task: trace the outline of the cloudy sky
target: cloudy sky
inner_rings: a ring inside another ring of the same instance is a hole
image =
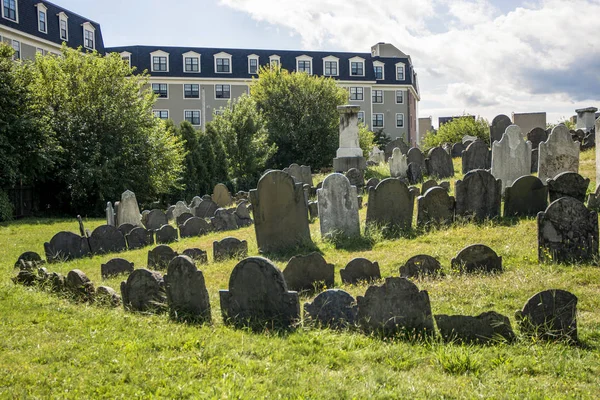
[[[576,108],[600,105],[600,0],[533,0],[529,1],[497,0],[178,0],[167,3],[156,0],[54,0],[57,4],[101,23],[106,46],[134,44],[282,49],[301,49],[368,52],[371,45],[381,41],[390,42],[411,56],[419,77],[421,93],[419,116],[438,117],[471,113],[490,119],[501,113],[547,111],[549,123],[571,116]]]

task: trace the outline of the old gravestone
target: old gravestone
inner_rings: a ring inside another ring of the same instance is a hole
[[[318,203],[318,213],[320,217],[320,228],[322,237],[341,235],[348,237],[355,237],[360,236],[360,226],[358,208],[357,192],[356,187],[352,186],[346,177],[341,174],[335,173],[327,176],[324,181],[322,188],[317,190]]]
[[[117,229],[121,232],[123,236],[125,236],[131,232],[131,231],[137,227],[144,227],[141,225],[135,225],[128,223],[123,223],[125,224],[120,224]]]
[[[204,218],[208,218],[213,217],[215,212],[219,208],[217,204],[210,199],[209,200],[203,199],[201,203],[194,209],[192,213],[197,217]]]
[[[532,150],[531,165],[531,173],[537,173],[538,171],[538,157],[539,149],[534,149]]]
[[[124,236],[118,229],[113,226],[107,225],[103,225],[96,228],[89,237],[89,245],[93,254],[104,254],[114,252],[120,252],[126,250],[126,242]]]
[[[261,177],[256,188],[250,191],[251,202],[253,207],[254,224],[259,252],[279,252],[300,246],[310,245],[312,241],[310,235],[307,206],[301,184],[295,184],[291,176],[281,171],[270,171]]]
[[[44,247],[46,258],[49,263],[59,262],[81,258],[90,255],[90,249],[88,239],[75,234],[71,232],[62,231],[54,235],[49,242],[44,243]]]
[[[395,148],[392,153],[392,155],[388,160],[390,171],[391,177],[403,179],[407,177],[407,169],[408,167],[406,155],[402,152],[400,148]]]
[[[416,147],[413,147],[408,150],[407,155],[407,162],[408,164],[412,163],[416,163],[421,169],[422,175],[426,175],[427,173],[427,169],[424,156],[420,149]]]
[[[393,151],[395,148],[399,148],[402,154],[407,154],[409,150],[409,147],[404,140],[404,139],[399,137],[389,142],[385,147],[385,159],[387,162],[392,155],[393,155]]]
[[[474,170],[466,174],[462,180],[456,181],[455,186],[456,210],[456,215],[475,219],[480,221],[489,218],[494,218],[500,216],[501,200],[501,181],[496,179],[488,172],[484,170]]]
[[[589,178],[585,178],[574,172],[562,172],[552,179],[548,179],[547,181],[550,203],[562,197],[572,197],[582,202],[585,201],[587,189],[590,181]]]
[[[433,226],[446,225],[452,223],[454,219],[455,200],[453,196],[450,196],[446,190],[441,187],[431,187],[425,194],[418,197],[417,200],[417,225],[422,227],[427,226]]]
[[[429,150],[428,155],[426,161],[427,172],[429,176],[436,177],[441,179],[454,176],[454,168],[451,156],[445,151],[440,147],[436,147]]]
[[[511,125],[512,123],[511,119],[507,116],[502,114],[495,117],[492,121],[490,128],[490,142],[492,145],[494,141],[500,141],[507,127]]]
[[[548,135],[545,130],[539,127],[536,127],[531,130],[527,135],[527,140],[531,142],[532,144],[532,149],[538,149],[541,142],[543,142],[547,141],[548,137]]]
[[[131,224],[135,226],[141,226],[141,216],[139,208],[135,194],[131,191],[128,190],[121,194],[121,199],[117,211],[117,226],[127,223]]]
[[[91,301],[94,299],[95,289],[93,284],[87,276],[82,271],[78,269],[73,270],[69,271],[65,279],[65,289],[73,295],[77,301]]]
[[[420,291],[416,285],[405,278],[392,277],[386,278],[385,283],[380,286],[369,286],[364,296],[357,296],[358,313],[357,317],[359,325],[367,332],[376,332],[386,336],[400,334],[415,335],[419,336],[433,334],[434,328],[429,297],[427,291]]]
[[[515,125],[510,125],[506,130],[501,140],[493,143],[492,148],[492,159],[491,172],[494,177],[501,180],[502,184],[502,192],[516,180],[522,176],[529,175],[531,166],[531,142],[525,142],[520,126]]]
[[[287,285],[290,290],[301,291],[312,291],[317,290],[323,287],[332,287],[334,284],[334,265],[327,263],[321,254],[314,252],[307,255],[300,255],[292,257],[283,271],[283,275]]]
[[[181,214],[176,218],[176,225],[178,226],[183,224],[189,219],[194,217],[194,214],[191,212],[185,212]]]
[[[354,105],[344,105],[336,107],[340,116],[339,123],[339,146],[336,152],[336,157],[333,161],[333,172],[345,172],[352,168],[362,170],[366,170],[366,161],[359,143],[358,113],[361,107]]]
[[[132,250],[142,248],[154,244],[154,233],[141,227],[137,227],[132,230],[125,236],[127,244],[129,250]]]
[[[164,225],[156,231],[155,235],[157,244],[167,244],[178,240],[178,234],[177,229],[170,225]]]
[[[101,264],[101,275],[103,279],[109,278],[115,276],[123,274],[130,274],[134,269],[134,263],[128,261],[122,258],[114,258],[103,264]]]
[[[312,303],[305,303],[304,307],[305,317],[305,322],[317,324],[317,325],[334,329],[342,329],[350,327],[354,325],[356,320],[357,310],[356,300],[348,293],[339,289],[329,289],[316,296]]]
[[[531,217],[536,216],[538,212],[543,211],[548,207],[548,186],[544,185],[537,177],[530,175],[519,177],[511,186],[507,187],[505,191],[504,212],[504,217]]]
[[[166,269],[172,259],[178,255],[173,249],[166,245],[159,245],[148,252],[147,263],[148,268]]]
[[[403,230],[411,228],[414,208],[414,198],[405,184],[397,179],[391,178],[383,179],[375,188],[369,188],[369,199],[366,218],[367,225],[373,224],[393,230]]]
[[[121,305],[121,296],[117,294],[115,290],[110,287],[106,286],[99,286],[96,290],[95,297],[95,301],[102,305],[113,307],[117,307]]]
[[[356,284],[362,281],[371,281],[381,279],[381,276],[379,266],[377,262],[372,262],[364,258],[355,258],[346,265],[346,267],[340,270],[340,275],[343,283],[348,284]]]
[[[551,340],[562,339],[566,339],[578,342],[576,313],[578,298],[570,292],[558,289],[552,289],[540,292],[531,297],[526,303],[522,310],[518,311],[515,316],[522,332],[531,335]]]
[[[538,176],[541,181],[545,183],[547,179],[553,178],[560,173],[569,171],[574,172],[578,172],[579,164],[579,142],[573,142],[570,136],[568,128],[561,124],[553,128],[546,142],[540,143],[538,154]]]
[[[380,148],[376,146],[375,145],[371,151],[370,151],[368,160],[376,165],[380,164],[385,162],[385,153],[384,151],[379,149]]]
[[[435,180],[431,179],[422,184],[421,186],[421,190],[420,192],[424,194],[425,193],[431,188],[436,186],[440,186],[441,187]]]
[[[45,262],[38,253],[31,251],[26,251],[20,255],[14,265],[15,268],[28,269],[32,270],[46,263]],[[25,265],[26,268],[21,267]]]
[[[444,341],[448,342],[475,343],[486,344],[492,342],[504,341],[509,342],[514,341],[516,337],[512,329],[509,318],[494,311],[488,311],[477,316],[453,315],[446,315],[442,314],[434,316],[437,326]]]
[[[260,329],[276,327],[290,328],[300,319],[300,311],[298,293],[288,291],[283,275],[280,270],[267,259],[259,257],[250,257],[239,262],[232,271],[229,282],[229,290],[220,290],[220,296],[221,310],[224,321],[235,326],[247,326]]]
[[[410,185],[411,184],[417,184],[423,181],[423,177],[421,167],[417,164],[412,162],[408,164],[407,169],[407,179]]]
[[[480,272],[486,272],[493,273],[502,272],[502,257],[499,257],[494,250],[483,244],[475,244],[463,248],[451,261],[452,269],[467,273]]]
[[[189,208],[193,210],[196,207],[202,202],[202,198],[198,196],[194,196],[190,204]]]
[[[191,258],[184,255],[175,257],[169,264],[167,272],[164,278],[167,300],[171,317],[177,320],[193,322],[211,322],[211,310],[209,297],[202,271],[198,270]]]
[[[192,237],[201,236],[210,232],[211,228],[209,224],[202,218],[196,217],[192,217],[187,220],[181,225],[179,225],[179,231],[181,238],[185,238]]]
[[[538,258],[541,263],[545,261],[562,263],[579,262],[588,262],[594,260],[598,255],[598,218],[596,212],[588,210],[583,203],[571,197],[563,197],[551,203],[545,211],[539,213],[537,217],[538,227]]]
[[[236,238],[232,237],[227,237],[221,240],[213,242],[213,258],[215,262],[226,260],[232,258],[236,258],[240,259],[246,257],[248,253],[248,244],[246,240],[240,240]]]
[[[238,229],[238,227],[234,212],[235,212],[235,209],[231,210],[220,208],[215,211],[214,217],[211,218],[211,225],[214,231],[223,231],[234,230]]]
[[[160,312],[165,310],[166,306],[166,296],[163,277],[157,272],[144,269],[135,269],[129,276],[126,281],[121,283],[121,296],[125,310],[144,312]]]
[[[308,184],[311,188],[313,185],[312,174],[310,166],[300,165],[293,163],[288,168],[284,168],[283,171],[291,175],[294,179],[296,183]]]
[[[461,142],[452,144],[451,155],[454,158],[458,157],[462,157],[462,153],[466,148],[466,146]]]
[[[184,256],[188,256],[189,257],[195,262],[201,264],[207,264],[208,262],[208,257],[207,252],[202,250],[198,248],[190,248],[186,249],[182,252]]]
[[[589,194],[588,200],[587,203],[587,207],[592,210],[599,211],[600,209],[600,186],[599,184],[596,188],[595,192]]]
[[[404,278],[416,278],[426,276],[440,276],[444,275],[441,269],[442,268],[438,260],[428,255],[417,255],[410,258],[404,265],[399,268],[400,276]]]
[[[378,178],[374,177],[372,177],[366,183],[366,185],[365,186],[367,193],[370,188],[374,188],[378,185],[380,181]]]
[[[172,205],[168,207],[165,213],[167,217],[168,221],[170,221],[174,220],[173,211],[174,213],[175,207],[176,206]]]
[[[112,203],[111,202],[107,202],[106,211],[106,217],[107,221],[106,224],[109,225],[114,226],[116,225],[115,218],[115,214]]]
[[[233,203],[231,195],[227,187],[223,183],[219,183],[213,188],[212,200],[221,208],[225,208],[229,206]]]
[[[179,201],[175,204],[175,208],[173,210],[173,218],[176,222],[180,215],[181,215],[185,213],[191,213],[192,210],[186,205],[184,201]]]
[[[489,169],[491,164],[491,156],[487,144],[483,141],[478,139],[474,141],[466,148],[462,154],[462,173],[465,174],[472,170],[481,169]]]
[[[146,221],[145,225],[147,229],[153,230],[157,230],[164,225],[168,224],[168,220],[166,215],[164,211],[159,209],[152,209],[146,217]]]
[[[240,227],[244,227],[252,225],[253,221],[250,215],[248,208],[248,200],[242,200],[237,206],[235,212],[236,223]]]
[[[364,173],[356,168],[352,168],[349,170],[344,174],[349,181],[351,185],[356,187],[357,191],[361,193],[365,185],[364,178]]]

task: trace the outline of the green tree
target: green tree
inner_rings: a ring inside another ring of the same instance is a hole
[[[322,167],[331,165],[338,145],[339,117],[336,107],[347,102],[348,93],[337,85],[334,79],[309,75],[305,73],[291,73],[283,69],[266,66],[260,69],[258,79],[254,81],[250,89],[251,95],[256,101],[258,108],[266,118],[270,141],[277,145],[277,151],[269,162],[270,166],[279,168],[288,166],[294,162],[309,165],[315,170]]]
[[[233,182],[236,190],[246,190],[255,186],[265,167],[267,160],[276,152],[276,145],[269,142],[268,132],[266,126],[266,122],[261,113],[257,108],[255,100],[249,96],[244,94],[237,99],[229,102],[221,115],[215,117],[212,124],[225,145],[229,169],[229,177]]]
[[[368,128],[364,123],[359,123],[359,144],[363,152],[364,157],[368,158],[370,152],[376,144],[375,143],[375,134],[371,131]]]
[[[435,134],[432,132],[428,132],[424,139],[423,144],[424,149],[428,149],[434,147],[442,145],[444,143],[455,143],[462,142],[462,138],[466,135],[475,136],[483,140],[489,144],[489,123],[484,119],[479,117],[475,119],[468,116],[462,116],[464,117],[456,118],[449,122],[442,125]]]
[[[206,126],[206,132],[202,135],[203,153],[206,157],[208,170],[210,179],[210,184],[208,193],[212,193],[213,186],[219,183],[229,183],[228,165],[228,161],[223,140],[211,121]]]
[[[205,185],[203,180],[208,178],[208,170],[206,165],[206,161],[203,157],[200,140],[200,132],[193,127],[188,121],[183,121],[176,130],[177,134],[181,139],[183,143],[185,151],[184,168],[182,179],[183,189],[179,191],[177,200],[184,198],[188,201],[195,196],[200,196],[206,193],[209,185]]]
[[[61,57],[51,56],[38,56],[33,66],[32,85],[36,95],[48,114],[50,125],[62,151],[52,173],[52,179],[46,180],[46,189],[50,191],[51,197],[66,208],[79,212],[97,212],[104,208],[105,201],[118,199],[123,190],[132,189],[140,202],[149,202],[181,185],[179,180],[183,170],[183,159],[185,154],[181,140],[169,129],[165,123],[152,115],[152,108],[156,97],[149,88],[147,74],[134,75],[133,70],[116,54],[102,56],[95,52],[85,54],[81,51],[63,46]]]

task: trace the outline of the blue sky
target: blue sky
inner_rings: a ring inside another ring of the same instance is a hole
[[[546,111],[549,123],[573,115],[576,108],[600,105],[600,48],[597,35],[600,13],[600,0],[535,0],[527,1],[505,0],[261,0],[178,0],[167,3],[156,0],[54,0],[57,4],[101,23],[106,46],[142,44],[215,47],[368,51],[371,45],[380,41],[390,42],[411,56],[419,77],[422,100],[419,106],[419,115],[437,117],[470,113],[491,119],[499,113]]]

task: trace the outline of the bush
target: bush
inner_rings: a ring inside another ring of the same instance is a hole
[[[371,131],[368,128],[364,123],[359,123],[359,143],[360,147],[363,151],[363,156],[368,159],[370,151],[371,151],[375,145],[374,138],[375,140],[375,134]]]
[[[426,150],[430,148],[442,145],[444,143],[453,143],[451,144],[462,142],[462,138],[466,135],[475,136],[489,144],[489,125],[486,119],[480,118],[474,119],[464,115],[463,117],[457,118],[447,123],[442,125],[436,133],[430,132],[425,136],[422,147]]]
[[[0,190],[0,221],[8,221],[12,219],[13,213],[13,207],[8,196],[6,192]]]

